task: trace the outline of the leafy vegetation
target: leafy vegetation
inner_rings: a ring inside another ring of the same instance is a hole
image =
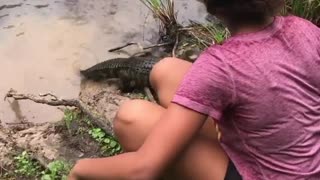
[[[67,180],[67,177],[71,169],[71,165],[63,161],[57,160],[58,161],[54,161],[49,164],[46,170],[42,172],[41,180]]]
[[[26,177],[37,177],[39,176],[42,169],[43,169],[41,165],[36,161],[32,159],[30,155],[27,151],[23,151],[23,152],[15,157],[14,156],[15,164],[15,171],[14,171],[16,175]]]
[[[76,134],[88,133],[94,140],[100,144],[103,155],[108,156],[112,156],[118,154],[122,152],[122,149],[120,145],[117,141],[113,136],[109,135],[100,128],[99,128],[92,124],[88,117],[84,116],[84,117],[81,116],[81,112],[74,110],[66,109],[64,117],[65,123],[70,133],[72,130],[72,123],[75,123],[76,121],[81,124],[81,123],[85,123],[79,126],[78,124],[76,131],[77,131]]]
[[[42,167],[39,162],[33,159],[27,151],[23,151],[22,153],[14,157],[15,163],[14,177],[18,177],[29,178],[45,180],[66,180],[69,173],[71,169],[71,165],[63,161],[59,160],[49,163],[47,168]]]
[[[93,128],[89,130],[89,134],[98,142],[100,143],[103,154],[107,156],[112,156],[118,154],[122,152],[122,149],[120,145],[115,138],[111,136],[106,134],[101,128]]]
[[[66,180],[69,173],[72,167],[72,165],[64,161],[58,160],[54,161],[50,163],[45,167],[32,157],[31,153],[24,151],[13,157],[14,163],[12,168],[12,172],[7,172],[0,174],[0,178],[13,179],[19,178],[28,179],[55,180]],[[71,135],[85,135],[92,138],[92,140],[97,142],[101,147],[101,153],[105,156],[112,156],[121,153],[122,149],[120,145],[115,138],[105,132],[101,129],[92,124],[89,118],[85,116],[79,111],[70,109],[66,109],[64,113],[64,124],[66,128]]]
[[[313,22],[319,26],[320,26],[320,0],[286,0],[286,5],[284,11],[283,9],[283,14],[293,14],[300,17],[307,19]]]

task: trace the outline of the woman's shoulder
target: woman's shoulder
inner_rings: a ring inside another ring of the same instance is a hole
[[[320,45],[320,28],[318,27],[310,21],[300,17],[294,16],[285,16],[287,17],[283,17],[284,21],[283,30],[281,31],[285,34],[283,35],[290,37],[289,39],[294,39],[297,41],[302,41],[304,40],[309,42],[309,43],[319,47]]]
[[[298,16],[293,15],[289,15],[287,16],[278,16],[278,18],[281,18],[285,20],[285,22],[290,23],[306,24],[315,26],[312,22],[308,20]]]
[[[297,31],[298,30],[304,30],[310,31],[308,30],[320,32],[320,28],[318,27],[310,21],[306,19],[297,16],[291,15],[288,16],[281,16],[281,17],[283,20],[284,27],[290,28],[294,28],[293,30]]]
[[[215,44],[206,48],[200,55],[198,59],[199,61],[199,59],[203,62],[213,62],[213,60],[223,60],[226,53],[225,54],[225,49],[224,45],[221,45]]]

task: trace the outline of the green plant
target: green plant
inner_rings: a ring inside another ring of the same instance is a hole
[[[89,118],[90,117],[86,116],[82,119],[84,123],[90,127],[93,127],[92,123]]]
[[[93,129],[89,130],[89,134],[101,145],[101,149],[104,155],[111,156],[118,154],[122,152],[122,150],[121,146],[114,137],[111,136],[106,134],[101,128],[91,128]]]
[[[15,165],[15,174],[19,176],[30,177],[35,177],[39,176],[42,168],[40,164],[36,161],[32,159],[30,155],[27,151],[23,151],[22,153],[14,157]]]
[[[307,19],[313,22],[319,26],[320,26],[320,0],[286,0],[286,5],[284,11],[283,9],[283,14],[293,14],[300,17]]]
[[[219,44],[223,42],[229,35],[229,31],[219,23],[220,24],[211,23],[203,24],[190,21],[190,26],[184,27],[177,22],[177,14],[174,10],[174,0],[139,0],[144,4],[150,9],[156,18],[160,20],[160,26],[161,38],[165,37],[171,41],[176,42],[176,44],[178,40],[177,49],[178,54],[182,55],[189,48],[193,49],[198,48],[202,50],[210,46],[214,43]]]
[[[143,4],[151,10],[155,18],[159,20],[159,26],[161,39],[165,42],[175,42],[175,40],[178,36],[177,31],[180,27],[182,27],[177,21],[177,16],[174,9],[174,0],[140,0]]]
[[[155,17],[159,19],[164,26],[166,27],[177,24],[177,20],[176,15],[174,9],[174,1],[172,0],[139,0],[148,7],[153,13]]]
[[[69,173],[71,169],[71,165],[65,162],[60,160],[56,160],[56,161],[51,162],[48,166],[46,170],[42,172],[42,175],[41,180],[67,180],[67,176]]]
[[[191,22],[190,28],[191,28],[190,32],[198,42],[202,41],[203,48],[205,48],[211,45],[212,45],[212,43],[220,44],[221,43],[230,36],[230,33],[227,28],[220,23],[211,23],[202,24],[194,22]]]
[[[71,129],[71,125],[73,121],[79,118],[79,113],[77,111],[69,109],[66,109],[64,112],[64,118],[63,118],[67,128],[69,131],[70,133]]]

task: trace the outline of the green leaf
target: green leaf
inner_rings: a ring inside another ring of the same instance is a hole
[[[61,179],[62,180],[67,180],[67,176],[65,175],[63,175]]]
[[[116,149],[116,151],[120,151],[121,150],[121,146],[119,145]]]
[[[21,155],[23,156],[27,156],[27,152],[25,151],[23,151]]]
[[[114,141],[111,141],[110,145],[113,149],[118,143]]]
[[[49,174],[46,174],[42,176],[41,179],[42,180],[53,180],[50,176]]]
[[[110,144],[109,143],[112,141],[110,139],[106,138],[105,140],[104,138],[104,143]]]

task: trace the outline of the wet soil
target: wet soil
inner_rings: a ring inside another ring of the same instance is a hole
[[[70,164],[74,164],[78,160],[82,158],[104,157],[100,144],[91,137],[88,132],[92,127],[81,118],[75,120],[68,129],[64,121],[53,123],[47,123],[35,125],[30,125],[23,128],[19,127],[13,128],[5,128],[7,129],[0,128],[0,160],[1,158],[0,167],[0,179],[7,179],[8,177],[12,177],[20,179],[26,179],[26,177],[18,177],[18,175],[14,173],[15,165],[14,157],[20,154],[24,151],[26,151],[32,155],[33,159],[45,167],[51,162],[57,160],[62,160]],[[10,175],[5,177],[5,173]],[[32,180],[36,178],[28,178]]]

